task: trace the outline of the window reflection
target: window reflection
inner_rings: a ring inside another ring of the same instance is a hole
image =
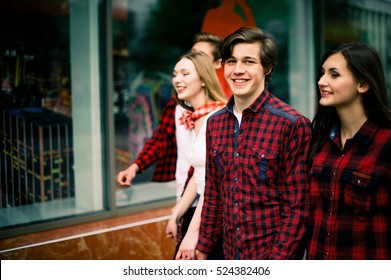
[[[84,145],[82,140],[93,136],[85,135],[90,131],[88,119],[78,117],[78,123],[74,123],[75,104],[82,104],[80,95],[89,96],[87,87],[81,88],[79,79],[88,81],[91,76],[88,71],[80,72],[76,81],[71,78],[76,69],[71,61],[76,58],[82,62],[84,57],[89,58],[91,49],[79,49],[71,51],[72,44],[82,32],[93,32],[99,25],[85,26],[78,24],[84,20],[89,20],[85,15],[90,15],[91,23],[97,22],[98,16],[96,3],[87,5],[85,1],[72,1],[71,5],[67,0],[54,1],[46,0],[36,1],[16,0],[14,1],[2,1],[0,5],[0,24],[3,28],[0,34],[0,74],[1,82],[0,105],[0,182],[1,189],[0,210],[0,228],[4,229],[72,216],[102,209],[102,199],[98,199],[102,193],[101,178],[97,178],[101,184],[95,184],[94,195],[91,196],[90,184],[76,184],[76,180],[81,182],[92,173],[83,168],[79,158],[89,158],[89,154],[81,156],[74,151]],[[98,37],[89,36],[90,44],[98,47]],[[88,112],[91,108],[83,107],[76,107],[76,112],[80,117],[80,111]],[[92,99],[99,100],[98,90]],[[95,103],[89,102],[93,108]]]
[[[69,8],[66,1],[60,2],[54,5],[41,5],[27,1],[14,1],[6,4],[3,0],[0,10],[0,25],[4,27],[1,32],[0,61],[1,92],[0,97],[1,121],[0,125],[1,137],[0,149],[1,163],[1,208],[7,208],[45,202],[74,197],[73,145],[71,111],[70,71],[69,58]]]

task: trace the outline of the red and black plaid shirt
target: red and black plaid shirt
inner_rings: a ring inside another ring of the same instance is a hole
[[[340,130],[338,125],[330,132],[328,141],[324,144],[320,151],[313,159],[311,169],[311,213],[312,237],[309,242],[308,259],[391,259],[391,129],[380,128],[371,121],[367,121],[355,136],[347,141],[343,150],[341,148]]]
[[[165,182],[175,180],[175,176],[177,155],[177,150],[175,130],[175,109],[177,104],[175,99],[173,96],[167,104],[161,115],[159,124],[151,139],[147,141],[135,162],[139,167],[139,173],[144,171],[157,161],[157,164],[153,174],[152,181]]]
[[[309,174],[306,162],[310,143],[310,121],[288,105],[271,95],[265,90],[249,108],[243,111],[241,127],[233,113],[233,98],[230,99],[225,109],[219,111],[208,119],[206,139],[207,150],[206,169],[206,182],[199,240],[197,249],[205,253],[210,253],[220,234],[223,230],[224,256],[228,259],[290,259],[299,257],[299,244],[304,236],[309,210]]]

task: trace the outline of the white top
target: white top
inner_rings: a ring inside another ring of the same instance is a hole
[[[177,164],[184,164],[185,160],[187,162],[187,166],[193,166],[194,170],[194,180],[197,187],[197,194],[203,194],[205,186],[205,175],[206,153],[206,135],[207,119],[214,113],[219,109],[213,111],[206,115],[204,119],[198,135],[196,135],[194,129],[187,130],[184,125],[180,125],[179,119],[185,109],[178,105],[177,105],[175,118],[176,124],[176,131],[178,150],[178,157]],[[183,173],[182,167],[177,165],[177,174],[179,177],[175,178],[181,182],[182,182],[181,174]],[[186,176],[185,181],[187,177],[187,171]]]
[[[177,140],[177,151],[176,172],[175,174],[177,187],[176,188],[176,197],[178,201],[183,192],[185,183],[187,179],[188,173],[190,167],[190,163],[185,159],[184,152],[186,145],[190,140],[190,131],[185,129],[185,127],[179,123],[179,119],[182,115],[185,109],[179,105],[177,105],[175,111],[176,138]]]

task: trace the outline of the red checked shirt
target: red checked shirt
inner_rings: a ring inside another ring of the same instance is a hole
[[[175,109],[177,104],[175,98],[172,97],[162,112],[159,124],[151,139],[147,141],[135,162],[139,167],[139,174],[144,171],[157,161],[157,164],[153,174],[152,181],[165,182],[175,180],[175,176],[177,155],[177,148],[175,132]]]
[[[229,101],[227,106],[210,117],[206,136],[207,151],[206,168],[206,181],[199,239],[197,249],[207,254],[210,253],[221,232],[223,232],[224,255],[226,259],[288,259],[299,258],[300,244],[304,235],[309,211],[309,174],[306,162],[308,155],[310,139],[310,121],[288,105],[273,96],[266,89],[251,106],[243,111],[241,126],[233,114],[233,97]]]
[[[346,141],[345,148],[341,149],[341,140],[338,126],[331,130],[328,141],[324,144],[319,153],[313,158],[311,170],[311,223],[313,227],[312,237],[309,244],[308,259],[391,259],[391,129],[380,128],[371,121],[367,121],[353,138]]]

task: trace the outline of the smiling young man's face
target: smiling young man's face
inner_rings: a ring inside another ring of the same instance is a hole
[[[233,92],[234,95],[238,97],[243,97],[258,96],[264,90],[265,84],[265,72],[260,59],[260,43],[238,43],[233,47],[232,54],[224,63],[224,75]]]

